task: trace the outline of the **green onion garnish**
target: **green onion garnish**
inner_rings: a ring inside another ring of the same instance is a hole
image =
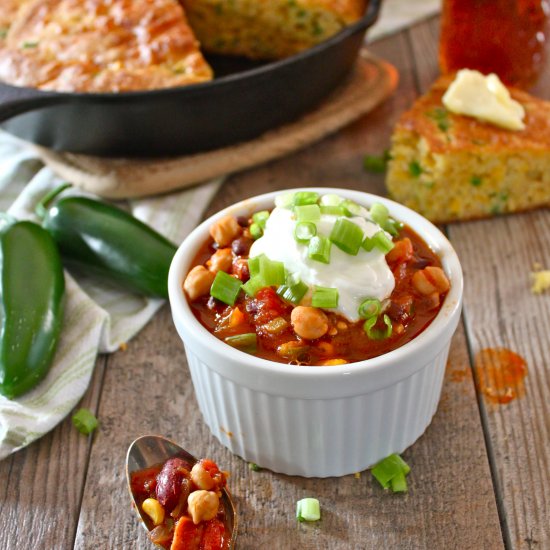
[[[319,202],[321,206],[336,206],[340,205],[343,201],[343,200],[339,195],[333,194],[326,194],[321,197]]]
[[[317,228],[314,222],[303,222],[298,222],[295,227],[294,234],[296,241],[303,243],[309,242],[309,240],[317,234]]]
[[[407,488],[406,477],[410,471],[410,468],[406,462],[397,454],[392,454],[381,461],[371,469],[371,473],[384,489],[391,488],[393,492],[406,492]]]
[[[351,200],[347,199],[340,204],[344,210],[345,215],[349,217],[357,216],[361,214],[362,208],[360,205]]]
[[[257,472],[262,470],[262,468],[255,463],[249,461],[248,466],[251,471]]]
[[[291,208],[294,204],[294,197],[295,193],[291,192],[287,193],[276,196],[275,201],[275,205],[280,208]]]
[[[319,193],[315,192],[300,191],[295,193],[293,198],[293,202],[294,206],[298,206],[307,205],[317,204],[319,197]]]
[[[301,499],[297,503],[296,516],[299,522],[308,521],[319,521],[321,516],[320,511],[320,505],[318,500],[314,498],[308,498]]]
[[[374,203],[370,208],[369,213],[372,220],[383,228],[389,216],[389,212],[385,205],[378,203]]]
[[[255,353],[257,350],[257,338],[256,333],[246,333],[233,336],[226,337],[224,341],[231,346],[246,352],[251,353]]]
[[[337,288],[332,288],[315,286],[313,291],[311,304],[313,307],[324,308],[334,308],[338,307],[338,303],[339,297]]]
[[[222,271],[218,271],[215,277],[210,290],[210,295],[228,305],[233,306],[241,289],[242,284],[240,280]]]
[[[321,213],[318,204],[306,204],[308,205],[297,206],[293,209],[296,216],[297,222],[315,222],[320,220]]]
[[[260,271],[260,258],[266,255],[262,254],[261,255],[252,257],[249,257],[248,262],[249,273],[251,278],[255,277],[255,276],[259,275]]]
[[[402,229],[403,229],[404,225],[402,222],[399,222],[391,218],[388,218],[383,228],[383,229],[389,233],[393,236],[397,236]]]
[[[380,329],[374,328],[377,323],[378,319],[377,317],[372,317],[366,320],[363,326],[363,328],[368,337],[373,340],[382,340],[388,338],[392,335],[393,329],[392,325],[391,320],[387,314],[383,314],[383,322],[385,326],[385,329]]]
[[[335,244],[339,248],[345,252],[352,255],[357,255],[358,252],[363,240],[363,232],[360,227],[346,218],[339,218],[333,226],[330,236],[330,241]]]
[[[278,288],[277,293],[282,299],[295,305],[299,304],[309,289],[308,285],[298,280],[295,284],[288,284],[283,285]]]
[[[308,253],[308,257],[313,260],[328,264],[330,263],[330,257],[331,241],[327,237],[316,235],[309,240]]]
[[[423,170],[419,162],[415,160],[414,160],[409,163],[409,172],[412,177],[417,178],[423,173]]]
[[[331,215],[338,216],[344,216],[345,214],[344,208],[340,206],[332,205],[321,205],[320,208],[321,214]]]
[[[247,282],[242,285],[242,288],[247,295],[254,297],[259,290],[268,286],[260,275],[255,276],[250,278]]]
[[[265,228],[266,222],[270,215],[269,211],[268,210],[264,210],[262,211],[256,212],[252,217],[253,222],[257,224],[263,229]]]
[[[266,286],[278,286],[285,283],[286,276],[284,262],[271,260],[266,255],[261,255],[259,263],[259,275],[264,281]]]
[[[263,230],[261,226],[257,223],[252,223],[249,228],[250,233],[252,238],[256,240],[263,236]]]
[[[73,425],[77,428],[79,432],[85,435],[89,435],[91,433],[97,428],[99,424],[98,420],[95,416],[90,410],[84,408],[80,408],[72,417]]]
[[[381,311],[381,303],[378,299],[372,298],[366,298],[360,305],[358,309],[358,313],[361,318],[365,319],[369,319],[373,317],[378,317]]]
[[[385,151],[382,156],[369,155],[365,155],[363,159],[363,167],[366,171],[374,173],[383,173],[386,169],[388,161],[390,158],[389,152]]]
[[[384,231],[380,230],[372,237],[366,237],[361,246],[367,251],[371,251],[375,247],[381,251],[386,254],[393,249],[394,245],[391,239],[388,238]]]

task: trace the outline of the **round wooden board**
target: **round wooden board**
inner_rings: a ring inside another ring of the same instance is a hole
[[[395,90],[398,80],[397,70],[390,64],[375,57],[366,50],[362,50],[353,70],[341,85],[316,109],[294,122],[270,131],[251,141],[212,151],[184,156],[161,159],[144,159],[102,158],[69,153],[62,153],[41,147],[35,147],[43,161],[59,176],[85,190],[103,197],[115,199],[134,198],[163,193],[193,185],[245,169],[285,155],[304,147],[332,133],[372,110]]]

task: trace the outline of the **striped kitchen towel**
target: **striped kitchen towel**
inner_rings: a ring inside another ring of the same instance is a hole
[[[32,391],[14,400],[0,396],[0,459],[24,447],[54,428],[79,402],[89,385],[98,353],[112,352],[131,339],[151,318],[164,302],[160,299],[144,298],[104,284],[93,279],[79,276],[78,280],[65,272],[66,294],[64,325],[53,364],[46,378]],[[31,149],[4,133],[0,133],[0,211],[7,212],[16,218],[35,220],[34,209],[37,202],[50,190],[63,182],[41,164]],[[175,243],[179,243],[201,219],[203,211],[221,184],[221,179],[210,183],[168,195],[116,204],[130,210],[135,216],[153,227]],[[83,192],[70,190],[75,195]]]

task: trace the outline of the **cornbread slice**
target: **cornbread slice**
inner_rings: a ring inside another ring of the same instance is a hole
[[[13,84],[51,90],[94,92],[141,90],[178,86],[212,79],[212,71],[200,52],[198,43],[189,27],[182,8],[176,0],[48,0],[32,0],[23,4],[7,33],[5,47],[0,53],[0,80]]]
[[[386,179],[387,188],[391,197],[422,214],[434,222],[444,222],[486,217],[497,214],[520,211],[550,205],[550,103],[534,97],[520,90],[510,89],[512,98],[522,104],[526,111],[525,130],[512,131],[468,117],[454,114],[446,110],[442,103],[442,97],[452,80],[452,76],[439,78],[425,95],[419,98],[410,110],[402,115],[395,128],[392,138],[391,156]]]
[[[362,17],[368,4],[367,0],[182,0],[183,4],[191,25],[205,51],[219,54],[243,56],[254,59],[275,59],[285,57],[312,46],[335,34],[346,26]]]

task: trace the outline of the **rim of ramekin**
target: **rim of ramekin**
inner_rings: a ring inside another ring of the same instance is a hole
[[[271,192],[251,197],[229,206],[206,219],[184,239],[173,258],[168,277],[169,299],[173,317],[177,317],[190,332],[196,331],[194,336],[201,338],[210,351],[217,352],[223,357],[241,363],[242,368],[259,369],[263,372],[281,377],[286,376],[296,379],[321,379],[325,382],[331,378],[337,379],[350,374],[357,375],[364,372],[375,373],[410,359],[411,355],[429,349],[437,343],[461,310],[463,289],[463,274],[457,254],[445,235],[427,219],[405,206],[384,197],[364,192],[341,188],[300,187]],[[241,215],[274,205],[275,196],[296,191],[314,191],[322,194],[335,193],[367,206],[377,201],[387,206],[391,216],[412,228],[438,255],[451,282],[451,287],[440,310],[429,326],[413,339],[402,346],[385,354],[369,359],[342,365],[297,367],[289,364],[276,362],[245,353],[226,344],[209,332],[195,317],[182,290],[182,283],[197,252],[209,236],[209,228],[213,222],[228,214]],[[404,368],[402,379],[413,373]]]

